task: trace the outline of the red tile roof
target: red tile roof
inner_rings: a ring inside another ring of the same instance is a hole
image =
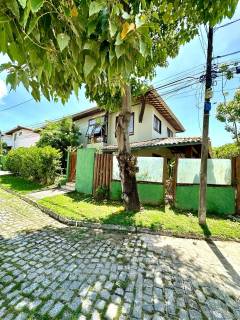
[[[173,137],[169,138],[161,138],[143,141],[139,142],[130,143],[131,149],[147,148],[158,147],[156,146],[163,147],[169,147],[187,145],[192,145],[201,144],[202,140],[201,137]],[[104,151],[113,151],[117,150],[117,145],[108,145],[103,148]]]

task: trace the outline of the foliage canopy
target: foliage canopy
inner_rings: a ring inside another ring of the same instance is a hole
[[[193,0],[94,0],[47,0],[10,0],[0,2],[0,52],[8,55],[12,61],[1,66],[1,70],[8,70],[7,81],[14,90],[21,81],[36,100],[40,100],[41,94],[50,100],[52,98],[56,100],[60,97],[63,103],[67,101],[73,90],[77,96],[80,86],[85,84],[88,97],[98,102],[100,106],[110,109],[118,102],[123,83],[130,83],[133,79],[135,83],[142,84],[141,79],[153,77],[155,66],[166,66],[167,58],[176,56],[180,46],[189,41],[197,34],[199,25],[209,23],[213,26],[223,18],[233,16],[238,0],[199,1]]]
[[[221,103],[217,106],[217,110],[216,117],[221,122],[225,123],[225,129],[229,132],[233,134],[233,139],[235,139],[239,144],[239,140],[240,112],[240,90],[238,89],[235,94],[233,99],[230,101],[226,103]]]
[[[49,122],[40,132],[40,139],[37,143],[37,146],[42,147],[46,146],[50,146],[59,150],[63,152],[67,150],[69,146],[70,147],[77,147],[79,144],[79,139],[81,134],[77,125],[73,123],[72,119],[70,118],[66,118],[56,122]]]
[[[223,158],[223,159],[235,157],[240,155],[240,148],[237,144],[233,143],[229,143],[231,144],[226,144],[218,147],[214,147],[213,150],[213,158]]]

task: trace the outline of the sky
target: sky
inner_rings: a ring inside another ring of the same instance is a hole
[[[151,84],[156,87],[172,81],[178,77],[195,76],[197,84],[193,86],[171,94],[165,94],[169,89],[163,89],[158,91],[165,101],[185,127],[186,131],[178,136],[201,136],[203,109],[203,98],[202,93],[204,85],[198,81],[199,75],[204,72],[206,57],[205,55],[207,43],[206,36],[206,31],[203,26],[201,29],[202,36],[197,36],[190,42],[181,48],[177,57],[173,59],[169,59],[167,68],[156,68],[156,75]],[[18,125],[33,127],[41,126],[45,121],[54,120],[75,113],[82,111],[95,105],[96,104],[86,99],[83,87],[80,91],[78,100],[73,94],[68,103],[64,105],[60,103],[49,102],[44,98],[39,102],[35,102],[25,88],[20,86],[14,91],[10,91],[5,83],[6,73],[0,74],[0,130],[4,132]],[[226,54],[240,50],[240,21],[219,29],[214,32],[214,57]],[[212,107],[210,119],[209,135],[213,146],[218,146],[223,144],[232,142],[231,134],[225,131],[224,124],[220,123],[215,117],[217,104],[223,102],[222,87],[222,81],[221,77],[214,82],[214,95],[212,99]],[[236,88],[240,87],[240,76],[235,74],[234,79],[227,81],[224,80],[224,91],[228,92],[227,100],[232,98]],[[214,59],[214,62],[219,63],[229,62],[235,60],[240,61],[240,53],[223,58]],[[240,16],[240,6],[239,4],[236,11],[231,21],[238,19]],[[7,61],[9,57],[0,55],[0,64]],[[221,26],[231,20],[226,19],[221,22]],[[23,102],[26,102],[18,106],[14,106]]]

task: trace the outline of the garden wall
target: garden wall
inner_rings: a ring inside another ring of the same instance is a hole
[[[92,194],[93,190],[94,165],[95,157],[95,149],[91,148],[81,148],[83,149],[78,149],[77,154],[76,175],[76,183],[75,187],[76,191],[87,194]]]
[[[235,187],[232,180],[232,161],[229,159],[208,159],[207,192],[207,211],[217,214],[223,214],[227,215],[235,213]],[[179,159],[178,162],[176,182],[175,201],[175,207],[182,209],[187,209],[198,210],[199,200],[200,165],[200,159]]]
[[[139,195],[141,204],[161,205],[164,201],[164,192],[163,175],[164,159],[156,157],[137,157],[137,164],[139,171],[136,176]],[[113,170],[112,181],[110,187],[110,198],[113,200],[121,200],[121,193],[122,193],[120,180],[118,163],[116,158],[114,155],[113,160]]]

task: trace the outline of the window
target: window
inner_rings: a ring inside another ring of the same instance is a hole
[[[135,112],[131,113],[129,125],[128,130],[129,135],[133,135],[134,133],[134,113]],[[115,130],[117,126],[118,116],[116,118]],[[115,135],[116,137],[116,134]]]
[[[168,137],[173,137],[173,131],[171,129],[167,128],[167,133]]]
[[[161,133],[161,122],[159,118],[155,115],[154,114],[153,125],[153,129],[159,133]]]
[[[90,141],[93,137],[96,141],[96,139],[100,140],[95,142],[100,142],[101,138],[105,143],[107,132],[107,117],[105,116],[102,117],[94,118],[95,119],[90,119],[88,122],[88,127],[86,133],[86,138],[87,136]]]

